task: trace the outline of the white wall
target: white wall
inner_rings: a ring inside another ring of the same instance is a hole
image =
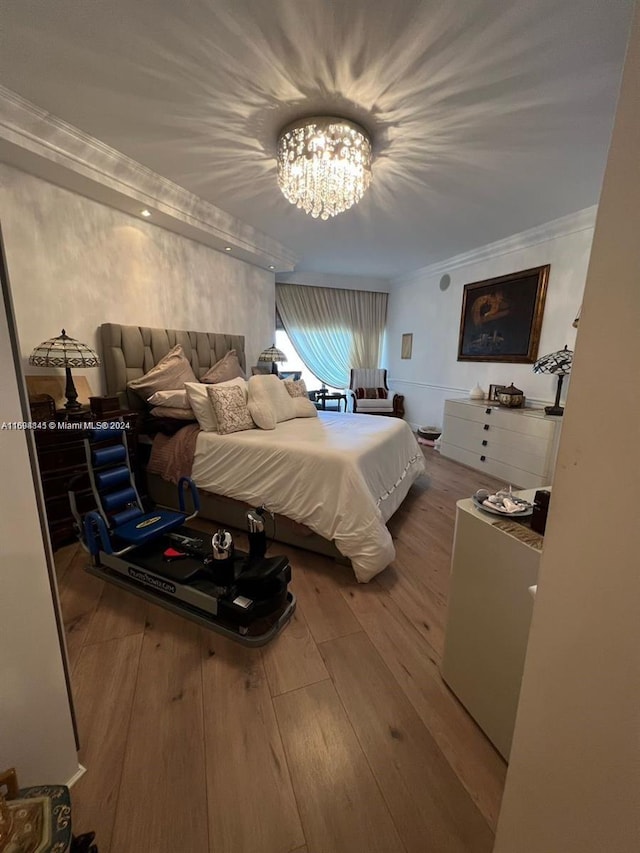
[[[16,317],[24,353],[24,372],[38,374],[38,368],[27,368],[27,356],[37,344],[60,333],[63,326],[70,336],[99,349],[99,324],[106,322],[245,334],[248,364],[254,363],[260,351],[272,343],[274,331],[274,274],[58,187],[0,163],[0,217],[11,278]],[[94,394],[102,391],[102,370],[86,370],[87,378]]]
[[[640,527],[638,523],[638,485],[640,481],[640,402],[638,376],[640,361],[640,108],[640,15],[637,6],[598,214],[573,367],[571,395],[565,415],[514,738],[494,853],[629,853],[640,849],[640,649],[638,641],[640,602]]]
[[[530,365],[457,361],[458,344],[463,288],[465,284],[546,264],[551,265],[539,350],[539,356],[562,348],[566,344],[572,349],[576,334],[571,325],[581,304],[593,233],[594,209],[589,209],[518,235],[394,280],[390,291],[385,356],[391,387],[405,395],[406,418],[414,425],[426,424],[441,425],[444,399],[465,396],[478,382],[487,392],[489,384],[514,384],[523,390],[528,400],[554,400],[557,381],[549,376],[535,376]],[[413,350],[411,360],[400,359],[402,333],[413,333]],[[440,280],[446,272],[451,277],[447,290],[440,290]]]
[[[0,766],[4,769],[15,765],[21,785],[67,784],[78,771],[72,724],[43,543],[25,432],[0,429],[0,466],[3,482],[0,498],[0,688]],[[0,299],[0,397],[2,404],[0,423],[23,420],[4,304]]]

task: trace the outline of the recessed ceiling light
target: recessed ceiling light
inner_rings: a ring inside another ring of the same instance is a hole
[[[225,251],[230,252],[232,251],[232,247],[228,246],[226,246],[225,249]]]
[[[269,268],[270,270],[274,270],[275,268],[275,266],[274,265],[270,265]]]
[[[147,218],[151,217],[152,213],[147,209],[146,208],[141,211],[141,215],[146,218]]]

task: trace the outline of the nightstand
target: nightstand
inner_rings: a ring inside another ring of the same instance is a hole
[[[83,515],[96,507],[88,479],[84,443],[84,427],[85,423],[116,422],[130,423],[127,432],[131,462],[135,472],[137,433],[137,413],[128,411],[111,412],[100,420],[88,410],[88,406],[76,411],[56,410],[55,417],[44,423],[55,422],[55,428],[34,429],[34,436],[51,542],[54,550],[76,539],[74,524],[75,520],[71,513],[68,492],[71,480],[79,476],[80,480],[74,484],[79,513]],[[32,416],[33,420],[41,422],[42,418]]]

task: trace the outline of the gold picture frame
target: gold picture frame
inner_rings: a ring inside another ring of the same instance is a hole
[[[401,354],[401,359],[412,359],[412,345],[413,333],[406,333],[402,335]]]
[[[534,363],[537,357],[550,265],[549,264],[506,275],[464,285],[458,349],[458,361],[521,363]]]

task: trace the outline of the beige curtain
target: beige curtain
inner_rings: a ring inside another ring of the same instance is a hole
[[[378,367],[386,319],[388,294],[383,293],[276,283],[276,305],[284,327],[296,351],[309,370],[328,386],[339,388],[347,387],[351,367]]]

